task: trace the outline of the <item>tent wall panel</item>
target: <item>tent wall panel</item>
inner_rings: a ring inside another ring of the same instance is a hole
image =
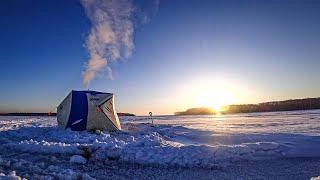
[[[61,129],[65,129],[67,125],[71,108],[72,97],[72,93],[69,93],[67,96],[58,107],[57,110],[57,118],[58,124]]]
[[[109,131],[113,131],[118,129],[112,124],[109,119],[106,119],[106,117],[103,113],[99,107],[99,103],[105,98],[113,96],[112,94],[108,94],[104,95],[105,94],[95,95],[87,94],[89,104],[88,115],[88,119],[94,119],[94,121],[88,121],[87,125],[88,129],[105,129]]]
[[[112,122],[114,126],[119,127],[120,127],[120,125],[118,117],[115,113],[115,111],[113,111],[114,107],[114,98],[113,96],[110,98],[102,104],[100,106],[101,109],[104,113]]]
[[[86,94],[81,92],[74,91],[72,94],[72,98],[71,109],[66,128],[71,128],[71,130],[78,130],[83,131],[81,130],[86,130],[87,119],[88,115],[88,103]]]

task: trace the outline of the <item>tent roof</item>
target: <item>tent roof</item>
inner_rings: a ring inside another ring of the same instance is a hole
[[[92,95],[101,94],[113,94],[111,93],[101,92],[97,91],[85,90],[80,91],[76,90],[72,90],[72,93],[81,93],[85,94],[88,93]]]

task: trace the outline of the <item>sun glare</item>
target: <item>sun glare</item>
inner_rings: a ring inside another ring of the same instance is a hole
[[[210,90],[206,90],[208,91],[200,92],[198,97],[196,100],[196,105],[198,106],[205,107],[209,107],[215,111],[215,112],[219,112],[223,111],[223,107],[230,104],[234,103],[234,99],[231,93],[224,91]]]

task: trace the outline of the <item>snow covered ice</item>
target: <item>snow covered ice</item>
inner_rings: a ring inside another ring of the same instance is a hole
[[[196,168],[206,171],[212,169],[227,169],[235,164],[244,163],[253,163],[257,166],[264,163],[283,163],[298,158],[313,159],[312,163],[305,162],[309,166],[320,164],[320,122],[320,111],[315,110],[311,111],[302,111],[242,114],[217,116],[164,116],[154,117],[155,127],[151,127],[148,117],[121,117],[123,132],[110,133],[106,132],[97,133],[85,132],[76,132],[68,130],[62,130],[57,127],[56,118],[48,117],[0,117],[0,140],[1,144],[0,163],[0,173],[5,176],[13,175],[32,179],[51,178],[88,179],[92,178],[103,179],[103,171],[106,166],[111,168],[116,166],[148,167],[167,168],[174,167],[182,170]],[[320,176],[320,166],[313,171],[307,172],[304,177],[308,178]],[[221,175],[220,171],[212,176],[229,178],[234,177],[229,174]],[[130,178],[124,175],[124,179]]]

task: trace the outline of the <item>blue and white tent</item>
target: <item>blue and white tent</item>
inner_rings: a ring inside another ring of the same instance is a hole
[[[74,91],[73,89],[57,108],[57,119],[59,127],[65,129],[69,128],[74,131],[93,130],[97,129],[101,130],[105,130],[112,131],[121,130],[120,122],[115,110],[114,105],[114,95],[110,93],[99,92],[95,91]]]

